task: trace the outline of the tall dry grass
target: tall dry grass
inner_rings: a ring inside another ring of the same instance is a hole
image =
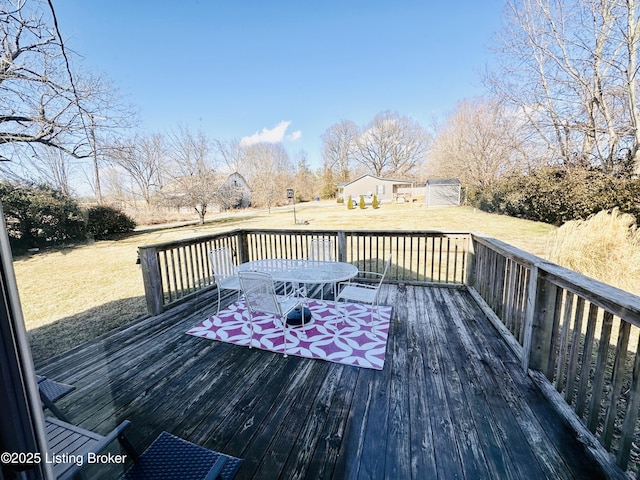
[[[602,211],[586,220],[572,221],[568,222],[550,234],[545,257],[554,262],[588,276],[635,294],[640,295],[640,231],[633,216],[629,214],[621,213],[616,209],[609,211]]]

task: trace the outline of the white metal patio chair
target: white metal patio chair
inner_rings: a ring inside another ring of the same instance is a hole
[[[308,260],[317,261],[324,261],[331,262],[335,261],[334,252],[334,243],[332,239],[328,238],[315,238],[310,240],[308,252]],[[320,284],[321,299],[324,299],[324,288],[325,284]],[[334,282],[332,285],[332,289],[335,299],[336,293],[336,286]]]
[[[209,258],[210,264],[213,271],[215,283],[218,289],[217,302],[217,315],[220,311],[221,301],[221,291],[225,289],[228,290],[234,290],[238,292],[238,300],[240,297],[241,286],[238,277],[235,272],[235,266],[233,260],[233,255],[231,249],[227,247],[222,247],[209,251]]]
[[[308,254],[308,259],[318,261],[334,261],[334,243],[332,239],[322,238],[315,238],[310,240]]]
[[[339,292],[336,298],[336,306],[341,314],[343,321],[345,316],[339,306],[341,300],[345,302],[349,301],[358,303],[371,304],[371,311],[370,322],[374,327],[373,318],[373,313],[374,307],[378,311],[379,303],[379,291],[390,267],[392,255],[389,255],[387,259],[383,273],[362,271],[358,274],[365,275],[379,279],[373,284],[356,283],[355,281],[343,282],[338,285]]]
[[[284,347],[284,357],[288,356],[286,334],[287,324],[287,315],[298,307],[302,308],[303,302],[300,298],[290,295],[277,295],[275,289],[274,280],[270,274],[261,272],[239,272],[239,277],[243,295],[249,312],[249,320],[251,332],[251,336],[249,346],[251,348],[253,336],[253,313],[265,313],[270,314],[279,318],[282,326]],[[303,321],[302,325],[304,329],[304,314],[302,314]]]

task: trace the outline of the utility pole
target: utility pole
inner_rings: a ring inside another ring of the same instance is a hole
[[[94,181],[95,185],[94,187],[96,199],[98,204],[101,205],[103,202],[100,183],[99,172],[98,157],[96,140],[95,133],[95,121],[93,115],[89,115],[90,121],[90,133],[92,146],[93,156],[94,177]]]

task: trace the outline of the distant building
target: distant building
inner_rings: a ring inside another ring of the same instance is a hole
[[[193,181],[187,176],[174,178],[171,182],[167,182],[161,193],[165,205],[183,212],[192,212],[194,199],[199,202],[197,194],[200,190],[199,184],[205,183],[207,188],[208,205],[218,207],[220,211],[224,211],[236,208],[248,208],[251,204],[251,191],[244,177],[236,172],[229,175],[212,172],[209,176]],[[194,186],[198,186],[194,194],[188,190]]]
[[[227,177],[221,188],[229,189],[233,194],[234,199],[236,199],[235,204],[228,207],[232,208],[248,208],[251,204],[251,191],[246,181],[242,175],[237,172],[234,172]]]
[[[425,203],[428,206],[456,206],[461,204],[461,185],[459,179],[431,179],[426,182]]]
[[[354,201],[358,199],[360,195],[376,195],[379,202],[392,202],[397,200],[399,195],[404,195],[404,192],[411,190],[412,182],[408,181],[382,178],[367,174],[349,182],[344,182],[337,185],[337,197],[347,200],[350,195]]]

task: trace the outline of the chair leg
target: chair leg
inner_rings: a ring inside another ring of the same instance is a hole
[[[249,349],[252,349],[253,329],[252,316],[251,311],[247,311],[249,319],[248,317],[248,319],[250,330],[250,336]],[[244,317],[244,313],[243,311],[243,315]]]
[[[376,298],[376,302],[371,305],[371,318],[372,332],[377,335],[377,331],[376,327],[380,318],[380,308],[379,303]],[[377,319],[374,323],[373,313],[375,307],[375,309],[377,317]]]
[[[126,436],[123,431],[117,438],[120,444],[129,456],[134,462],[137,461],[140,456],[139,452],[134,447]]]
[[[346,316],[344,312],[340,306],[340,302],[337,300],[335,300],[336,311],[340,317],[340,322],[343,327],[344,325]]]
[[[288,357],[287,345],[286,332],[287,328],[286,317],[281,317],[280,319],[282,323],[283,333],[284,354],[284,358]]]
[[[301,335],[305,338],[307,337],[306,332],[306,321],[305,310],[308,300],[308,299],[305,294],[305,297],[300,305],[301,313],[301,332],[300,330]]]
[[[372,331],[375,335],[376,333],[376,329],[373,317],[373,313],[375,305],[372,302],[370,309],[371,307],[370,314],[370,324],[372,327]]]

